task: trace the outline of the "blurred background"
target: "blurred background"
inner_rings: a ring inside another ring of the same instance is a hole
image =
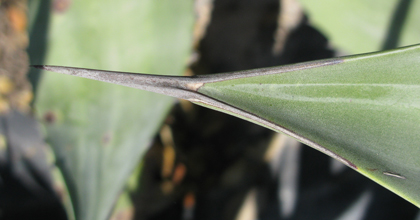
[[[420,219],[418,208],[342,164],[286,136],[228,115],[165,96],[109,84],[29,68],[29,65],[58,65],[98,69],[168,75],[202,75],[281,65],[353,54],[384,50],[419,43],[420,2],[411,0],[317,0],[119,0],[0,0],[0,219],[106,219],[119,220],[140,219],[145,220],[164,219],[252,220],[297,219]]]

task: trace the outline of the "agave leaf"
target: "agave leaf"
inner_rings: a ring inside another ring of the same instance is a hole
[[[331,0],[320,0],[316,1],[308,0],[299,0],[305,10],[308,14],[312,22],[318,29],[323,31],[333,43],[335,45],[349,53],[355,54],[376,51],[382,49],[389,49],[418,43],[420,36],[418,29],[418,22],[420,18],[420,2],[411,0],[390,0],[386,1],[378,0],[343,0],[339,1]]]
[[[67,184],[74,208],[76,219],[107,219],[130,174],[136,166],[148,147],[174,100],[169,97],[109,84],[101,83],[79,78],[55,74],[45,74],[42,79],[36,101],[37,113],[45,123],[47,139],[56,154],[57,162]],[[48,43],[49,48],[46,62],[60,65],[65,63],[78,66],[90,66],[96,68],[116,69],[181,75],[185,69],[192,45],[193,5],[192,1],[154,0],[130,0],[116,1],[107,0],[103,1],[65,1],[58,5],[51,17],[51,26]]]
[[[420,206],[420,72],[420,44],[391,51],[317,61],[285,66],[198,77],[176,77],[145,75],[49,66],[39,67],[49,70],[147,90],[189,100],[200,105],[231,114],[279,132],[283,132],[312,147],[337,159],[416,205]]]

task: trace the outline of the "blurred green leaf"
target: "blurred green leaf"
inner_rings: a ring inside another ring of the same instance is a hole
[[[30,43],[27,49],[31,64],[40,64],[44,63],[46,52],[49,23],[50,19],[50,15],[51,1],[47,0],[39,1],[41,0],[28,1],[28,21],[29,19],[28,30],[30,39]],[[41,76],[41,71],[38,69],[31,68],[28,74],[28,78],[31,83],[32,87],[34,93],[36,93]]]
[[[216,108],[295,137],[302,142],[340,160],[361,173],[420,207],[420,71],[420,45],[385,52],[355,56],[310,63],[287,66],[283,68],[251,71],[227,80],[212,79],[217,82],[205,83],[198,92],[239,109],[245,113],[235,113],[230,110]]]
[[[172,103],[173,99],[159,95],[114,85],[100,83],[89,80],[55,74],[45,74],[40,86],[36,104],[38,115],[45,122],[48,141],[54,149],[58,163],[70,192],[77,219],[106,219],[110,214],[118,196],[131,173],[144,153]],[[68,7],[53,8],[49,39],[49,48],[46,64],[68,65],[162,74],[182,74],[186,66],[192,42],[192,32],[193,18],[192,1],[178,1],[168,0],[156,1],[150,0],[98,1],[63,1]]]
[[[317,1],[305,0],[300,0],[304,8],[314,25],[327,35],[334,45],[352,54],[376,51],[383,49],[391,49],[400,46],[405,46],[418,43],[420,38],[420,30],[417,23],[420,19],[420,2],[409,0],[391,0],[387,1],[375,0],[343,0],[339,1],[329,0],[321,0]],[[392,47],[385,46],[391,40],[388,38],[395,38],[397,44]]]

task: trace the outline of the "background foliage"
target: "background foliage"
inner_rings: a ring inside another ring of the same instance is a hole
[[[37,117],[44,125],[43,132],[52,151],[48,151],[36,124],[27,111],[13,107],[11,113],[2,113],[0,122],[0,219],[15,219],[38,216],[44,219],[187,219],[419,219],[417,208],[362,176],[314,150],[284,136],[239,119],[183,102],[177,102],[170,110],[174,100],[166,97],[136,90],[52,73],[41,73],[31,69],[29,76],[35,95],[35,110]],[[176,1],[130,0],[118,1],[76,0],[30,1],[28,17],[15,9],[26,11],[26,1],[2,0],[0,6],[4,11],[0,27],[1,33],[14,33],[3,24],[25,24],[30,42],[28,50],[31,64],[45,64],[159,74],[207,74],[286,64],[332,57],[338,55],[374,51],[418,42],[418,1],[401,0],[387,1],[323,1],[267,0],[214,0]],[[24,58],[3,61],[7,50],[0,46],[0,69],[4,70],[7,65],[26,66],[30,62]],[[20,160],[12,160],[10,155],[25,155],[25,147],[31,147],[37,142],[40,157],[14,156]],[[20,47],[10,47],[24,49],[29,44],[15,42]],[[127,178],[134,169],[138,171],[134,175],[127,184]],[[398,23],[398,10],[405,18]],[[62,200],[66,206],[67,218],[62,207]],[[56,164],[60,168],[60,172],[53,168]],[[44,164],[37,167],[33,162]],[[142,165],[137,164],[143,156]]]

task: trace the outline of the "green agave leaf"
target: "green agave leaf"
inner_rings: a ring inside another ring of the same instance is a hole
[[[420,46],[376,54],[372,54],[325,61],[300,66],[291,66],[292,71],[281,73],[235,79],[206,84],[200,88],[199,92],[261,118],[261,122],[254,120],[271,129],[283,132],[339,160],[418,206],[420,205],[420,68]]]
[[[62,172],[69,190],[77,219],[107,219],[130,174],[137,165],[146,150],[174,100],[169,97],[142,91],[136,91],[119,86],[100,83],[89,80],[54,74],[47,74],[43,77],[37,96],[36,105],[38,116],[45,121],[47,139],[56,154],[57,162]],[[170,73],[180,75],[184,72],[192,45],[192,29],[194,18],[192,1],[154,0],[128,0],[118,1],[104,0],[100,1],[87,0],[79,1],[64,1],[68,8],[64,7],[52,14],[49,41],[49,49],[46,63],[65,64],[131,71],[142,71],[165,74]]]
[[[279,132],[285,133],[310,146],[335,158],[420,207],[420,51],[420,45],[413,46],[390,51],[276,67],[198,77],[175,77],[144,75],[64,67],[44,66],[38,67],[49,70],[152,91],[186,99],[198,104],[237,116]]]
[[[390,49],[400,46],[405,46],[418,43],[420,36],[420,31],[418,27],[418,22],[420,18],[420,2],[411,0],[389,0],[385,1],[379,0],[342,0],[338,1],[332,0],[320,0],[316,1],[310,0],[299,0],[305,10],[308,14],[311,21],[314,25],[325,33],[334,45],[350,53],[362,53],[380,50],[385,48]],[[388,45],[394,41],[395,45]]]

